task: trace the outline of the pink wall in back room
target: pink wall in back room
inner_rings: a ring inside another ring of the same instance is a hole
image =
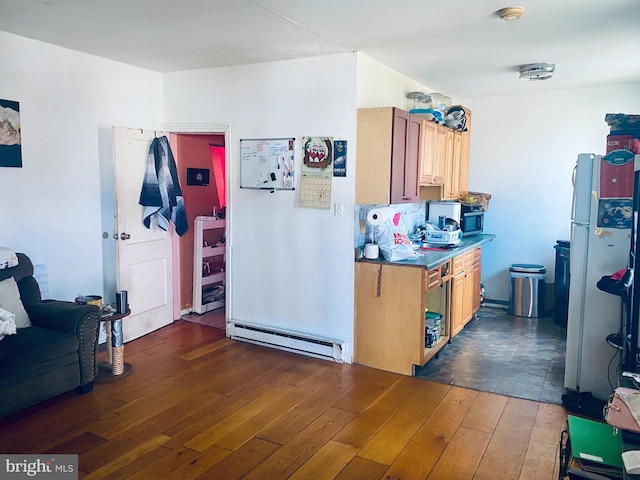
[[[175,156],[184,200],[189,229],[180,239],[180,306],[181,310],[191,309],[192,303],[193,289],[194,222],[195,217],[200,215],[211,216],[215,206],[216,212],[220,210],[218,182],[212,160],[210,145],[221,147],[217,151],[224,161],[224,136],[211,134],[173,134],[171,144],[175,146],[174,156]],[[187,168],[210,169],[210,181],[208,186],[187,185]],[[225,180],[223,175],[221,182],[223,189]],[[224,199],[224,189],[222,193]]]

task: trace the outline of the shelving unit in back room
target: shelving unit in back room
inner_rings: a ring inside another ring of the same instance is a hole
[[[195,221],[194,244],[194,270],[193,293],[193,311],[200,314],[225,306],[226,246],[226,220],[205,216],[196,216]]]

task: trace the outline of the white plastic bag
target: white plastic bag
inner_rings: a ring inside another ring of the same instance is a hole
[[[377,226],[377,235],[376,242],[378,245],[381,253],[385,259],[390,262],[395,261],[411,259],[417,257],[418,255],[413,248],[407,234],[403,229],[399,227],[399,222],[400,214],[396,213],[392,221],[387,221]]]

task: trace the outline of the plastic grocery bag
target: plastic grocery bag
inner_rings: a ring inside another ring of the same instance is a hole
[[[385,260],[390,261],[395,261],[411,259],[417,257],[418,255],[413,248],[407,234],[399,225],[400,213],[396,213],[391,221],[387,221],[377,226],[377,235],[376,242]]]

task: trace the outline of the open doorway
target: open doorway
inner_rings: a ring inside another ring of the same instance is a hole
[[[179,307],[180,318],[221,329],[226,329],[226,272],[227,268],[226,247],[226,222],[227,212],[226,177],[226,149],[224,133],[171,133],[171,141],[178,167],[189,230],[180,238],[178,247],[179,267]]]

